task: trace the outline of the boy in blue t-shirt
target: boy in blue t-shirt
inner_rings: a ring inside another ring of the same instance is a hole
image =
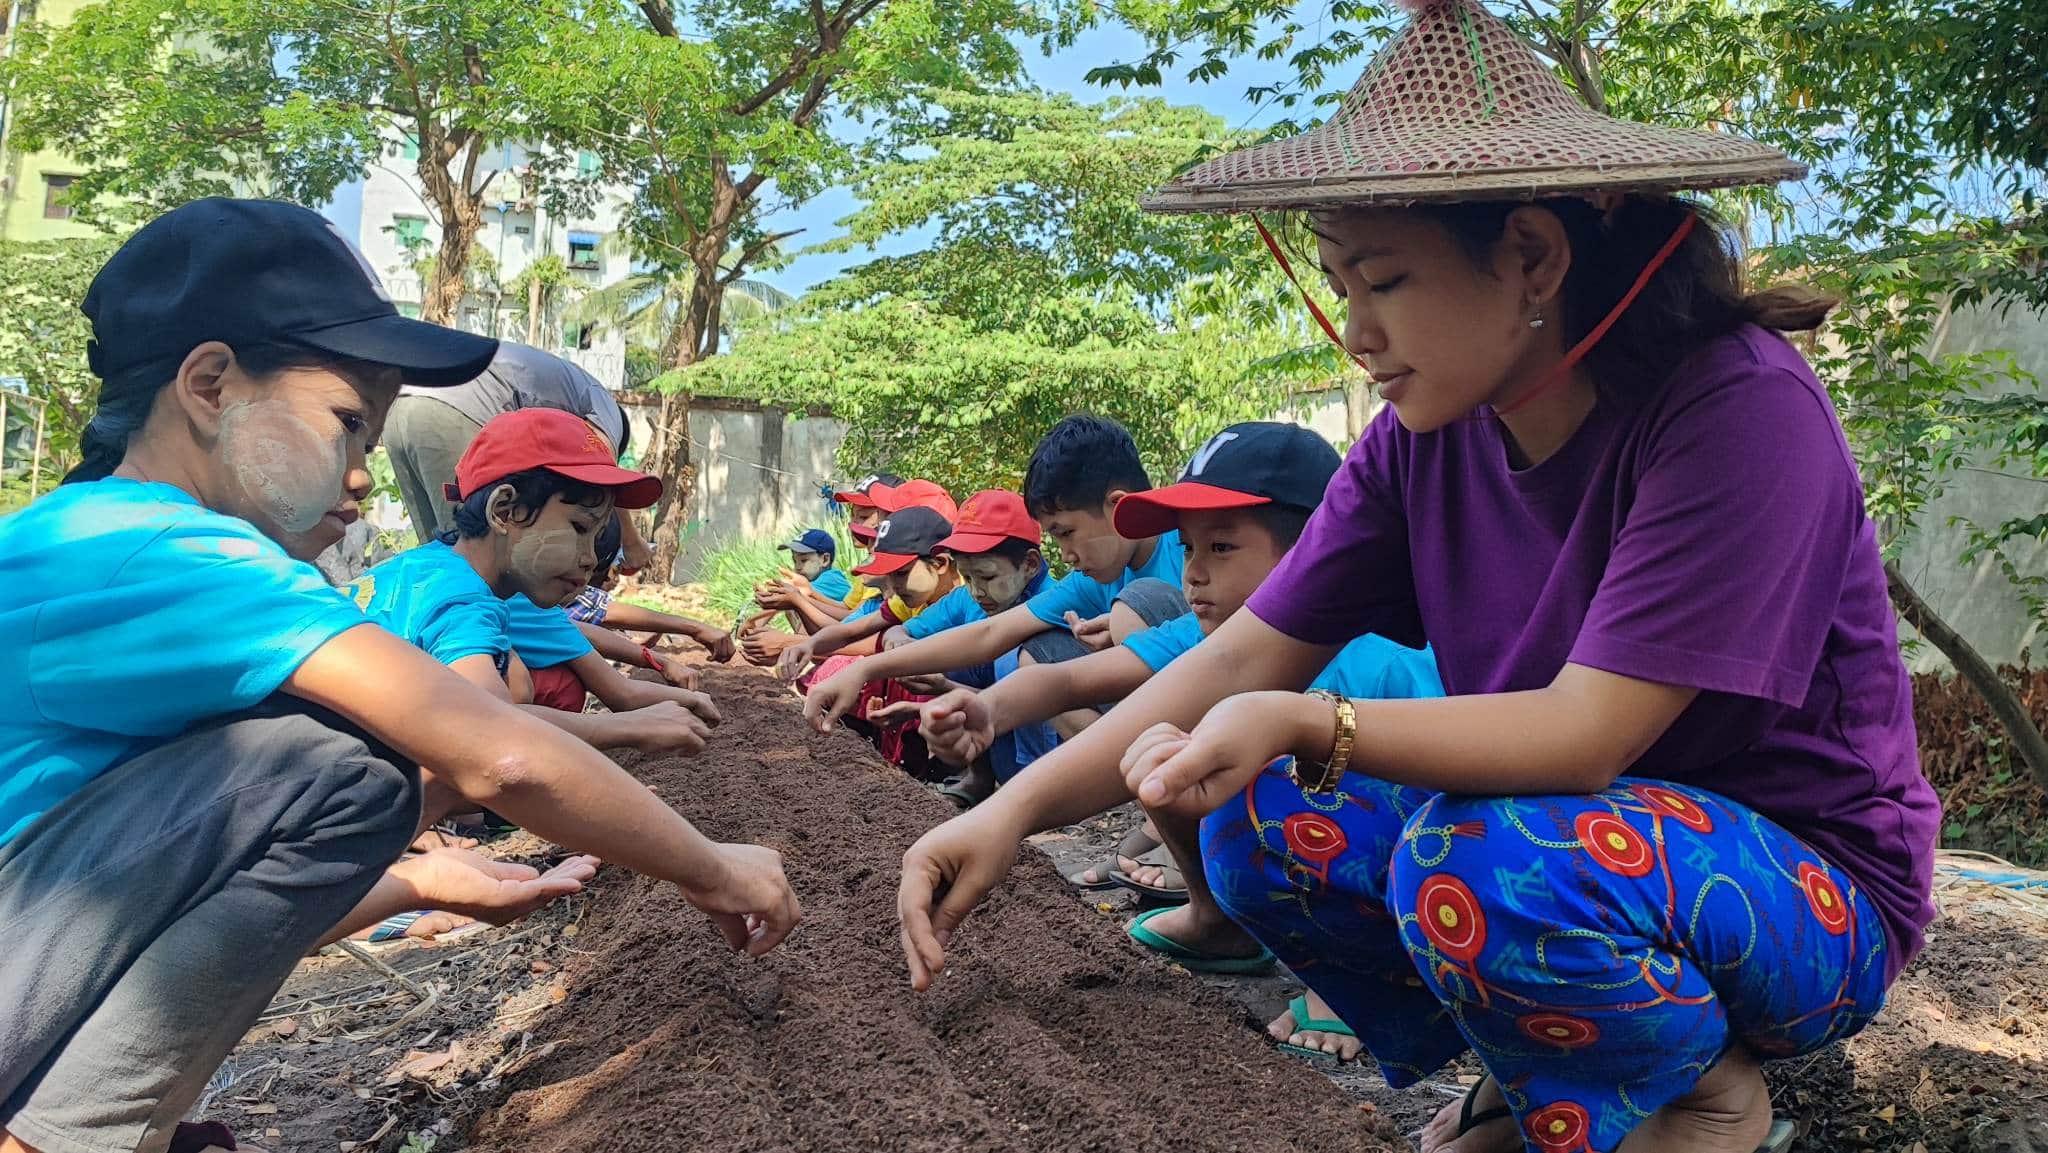
[[[1117,531],[1138,538],[1178,528],[1186,547],[1183,590],[1191,613],[1132,635],[1115,648],[1076,660],[1025,668],[982,693],[954,692],[924,703],[916,712],[930,749],[948,763],[968,763],[1008,729],[1041,721],[1069,709],[1124,697],[1236,613],[1295,542],[1342,460],[1315,432],[1288,423],[1252,422],[1225,428],[1197,452],[1176,484],[1125,498],[1114,514]],[[1185,908],[1145,914],[1131,926],[1133,938],[1193,969],[1233,972],[1270,965],[1270,959],[1221,912],[1195,871],[1181,872],[1198,860],[1192,824],[1157,822],[1166,845],[1127,843],[1116,860],[1102,862],[1068,878],[1084,888],[1118,883],[1155,899],[1186,902]],[[1311,684],[1353,699],[1435,697],[1444,693],[1432,654],[1368,634],[1347,644]],[[1294,1005],[1274,1026],[1274,1036],[1300,1048],[1339,1054],[1357,1043],[1332,1029],[1307,1032],[1301,1022],[1332,1020],[1327,1006],[1312,998]]]
[[[836,542],[830,533],[821,528],[809,528],[778,548],[791,554],[791,568],[808,582],[812,590],[831,601],[842,602],[852,593],[851,579],[836,566]]]
[[[641,508],[659,498],[659,479],[613,465],[607,447],[580,418],[556,409],[533,408],[503,414],[483,426],[456,466],[454,530],[450,539],[429,542],[370,569],[350,589],[357,604],[373,621],[419,646],[488,692],[513,701],[505,679],[517,662],[533,673],[530,699],[550,722],[601,748],[630,747],[655,755],[699,752],[717,715],[705,697],[690,690],[630,681],[610,666],[562,609],[540,610],[533,597],[557,603],[579,592],[597,561],[596,543],[618,507]],[[576,679],[573,710],[547,698],[542,673],[566,665],[569,679],[588,673],[611,712],[584,714],[582,681]]]
[[[1111,520],[1118,502],[1152,487],[1129,432],[1113,421],[1088,414],[1066,417],[1040,440],[1026,472],[1023,497],[1027,508],[1073,571],[1024,603],[987,618],[867,658],[812,686],[804,706],[808,720],[822,732],[857,703],[861,685],[873,679],[910,677],[987,664],[1024,646],[1041,661],[1065,659],[1112,644],[1111,609],[1119,593],[1133,581],[1150,576],[1177,587],[1180,579],[1181,551],[1176,532],[1134,540],[1117,535]]]
[[[399,860],[420,829],[422,762],[448,787],[564,844],[603,845],[611,861],[675,883],[736,948],[765,953],[800,915],[774,850],[713,843],[616,765],[583,743],[506,704],[374,624],[307,563],[355,522],[372,485],[365,457],[402,383],[447,386],[483,371],[496,342],[401,317],[361,258],[318,213],[280,202],[207,198],[174,209],[134,232],[101,270],[81,304],[94,329],[90,364],[101,385],[79,465],[59,489],[0,522],[0,652],[0,805],[0,922],[9,928],[0,1021],[0,1147],[84,1151],[164,1147],[229,1052],[308,950],[420,904],[505,921],[581,885],[448,849]]]

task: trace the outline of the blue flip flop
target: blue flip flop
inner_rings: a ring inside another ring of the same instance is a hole
[[[1271,952],[1262,947],[1257,955],[1249,957],[1225,957],[1206,953],[1187,947],[1149,928],[1148,921],[1173,909],[1153,909],[1138,915],[1127,928],[1127,935],[1144,947],[1193,972],[1239,975],[1263,973],[1273,966],[1275,959]]]

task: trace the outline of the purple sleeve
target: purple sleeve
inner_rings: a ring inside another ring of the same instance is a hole
[[[1635,489],[1602,578],[1570,656],[1572,662],[1636,678],[1770,700],[1795,709],[1805,700],[1837,609],[1856,537],[1867,530],[1859,478],[1831,406],[1815,382],[1794,371],[1745,360],[1687,390],[1692,397],[1663,418],[1633,470]]]
[[[1367,633],[1376,633],[1418,648],[1423,642],[1414,594],[1402,475],[1407,438],[1390,407],[1383,409],[1347,455],[1300,538],[1247,603],[1258,619],[1297,640],[1320,645],[1341,645]]]

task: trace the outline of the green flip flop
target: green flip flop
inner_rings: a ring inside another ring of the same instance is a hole
[[[1250,957],[1226,957],[1209,954],[1188,947],[1149,928],[1148,922],[1155,917],[1174,910],[1168,908],[1150,910],[1138,915],[1127,928],[1127,935],[1144,947],[1193,972],[1216,974],[1245,975],[1266,972],[1276,960],[1270,952],[1262,947],[1258,955]]]
[[[1357,1038],[1355,1031],[1340,1019],[1313,1016],[1308,1009],[1307,995],[1303,994],[1292,999],[1288,1004],[1288,1010],[1296,1024],[1293,1033],[1314,1032]],[[1340,1064],[1348,1063],[1336,1054],[1280,1041],[1276,1046],[1279,1050],[1303,1057],[1315,1063]]]

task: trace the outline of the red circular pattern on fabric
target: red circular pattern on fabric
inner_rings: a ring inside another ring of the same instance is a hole
[[[1584,1107],[1569,1101],[1560,1101],[1544,1107],[1529,1115],[1525,1122],[1525,1130],[1535,1147],[1548,1153],[1575,1153],[1586,1148],[1590,1130],[1590,1118]]]
[[[1282,833],[1291,851],[1298,857],[1318,866],[1324,865],[1347,848],[1348,842],[1341,828],[1333,821],[1320,813],[1304,811],[1291,814],[1283,820]]]
[[[1518,1019],[1517,1024],[1521,1031],[1533,1040],[1567,1050],[1586,1047],[1596,1042],[1601,1034],[1595,1022],[1565,1014],[1547,1012],[1528,1015]]]
[[[1832,935],[1843,935],[1848,931],[1850,915],[1848,904],[1836,882],[1823,871],[1809,862],[1801,862],[1798,869],[1800,882],[1813,912],[1824,928]]]
[[[1574,823],[1575,831],[1582,845],[1591,857],[1604,868],[1623,876],[1634,878],[1645,876],[1655,867],[1655,856],[1648,841],[1632,827],[1615,815],[1603,812],[1587,812],[1579,815]]]
[[[1484,916],[1472,891],[1457,877],[1446,874],[1436,874],[1424,880],[1418,891],[1417,910],[1424,935],[1440,950],[1454,959],[1470,962],[1475,960],[1484,947],[1486,932]]]
[[[1636,786],[1633,790],[1637,796],[1656,811],[1673,818],[1699,833],[1711,833],[1714,827],[1711,818],[1701,806],[1687,797],[1671,789],[1655,786]]]

